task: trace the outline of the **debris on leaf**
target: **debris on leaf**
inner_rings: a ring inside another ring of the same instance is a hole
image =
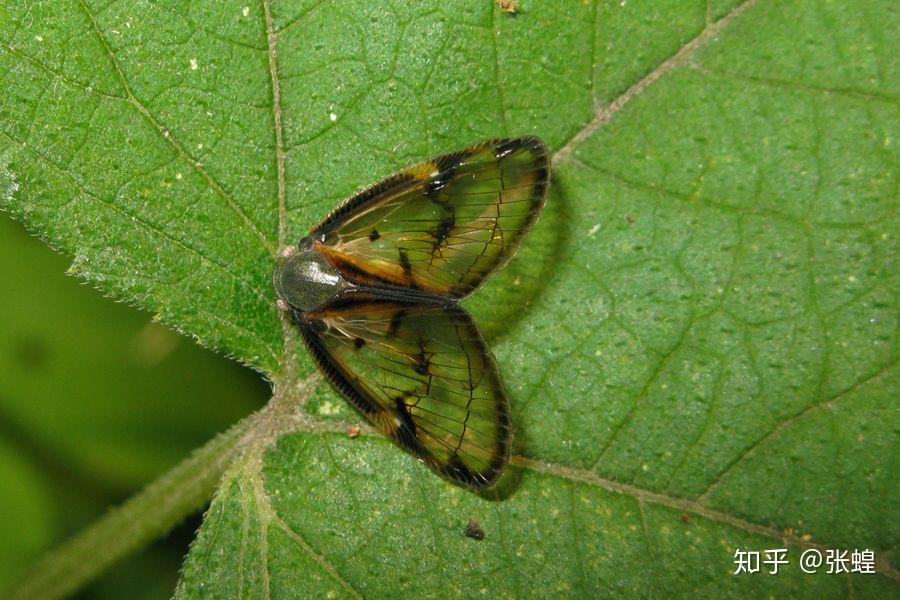
[[[470,519],[466,527],[465,532],[465,536],[478,540],[483,540],[485,536],[485,532],[481,527],[478,521],[474,519]]]
[[[500,10],[507,13],[515,14],[517,9],[517,0],[497,0],[497,4]]]
[[[353,425],[349,427],[347,431],[348,435],[351,439],[358,437],[360,433],[360,426],[358,425]]]

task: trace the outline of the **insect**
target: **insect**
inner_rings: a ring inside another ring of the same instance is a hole
[[[467,487],[484,488],[496,482],[508,462],[512,434],[508,401],[493,357],[474,321],[459,303],[514,256],[523,237],[541,215],[549,182],[549,156],[546,146],[536,137],[487,140],[458,151],[438,156],[397,172],[352,196],[295,245],[283,249],[272,277],[280,309],[289,311],[313,357],[332,384],[377,428],[440,475]]]

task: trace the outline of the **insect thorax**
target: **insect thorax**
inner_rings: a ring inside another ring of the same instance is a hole
[[[278,297],[291,306],[303,312],[309,312],[320,306],[341,292],[353,286],[316,250],[311,248],[299,250],[279,260],[273,275],[273,282]]]

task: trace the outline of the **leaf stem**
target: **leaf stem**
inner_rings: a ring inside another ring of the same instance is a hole
[[[0,596],[10,599],[50,599],[68,596],[79,589],[117,561],[134,552],[166,533],[190,514],[200,509],[211,497],[223,473],[241,450],[243,440],[264,410],[243,420],[217,436],[122,505],[111,510],[104,516],[41,558]]]

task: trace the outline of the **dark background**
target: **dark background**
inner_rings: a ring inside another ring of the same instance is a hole
[[[4,214],[0,213],[0,277],[5,282],[0,299],[0,512],[4,534],[0,538],[0,589],[4,588],[36,558],[137,491],[215,435],[259,407],[269,398],[270,387],[258,373],[201,347],[188,338],[152,321],[151,314],[114,301],[66,272],[72,259],[56,253]],[[169,598],[174,588],[182,559],[201,521],[198,513],[164,539],[113,568],[78,595],[83,598]]]

